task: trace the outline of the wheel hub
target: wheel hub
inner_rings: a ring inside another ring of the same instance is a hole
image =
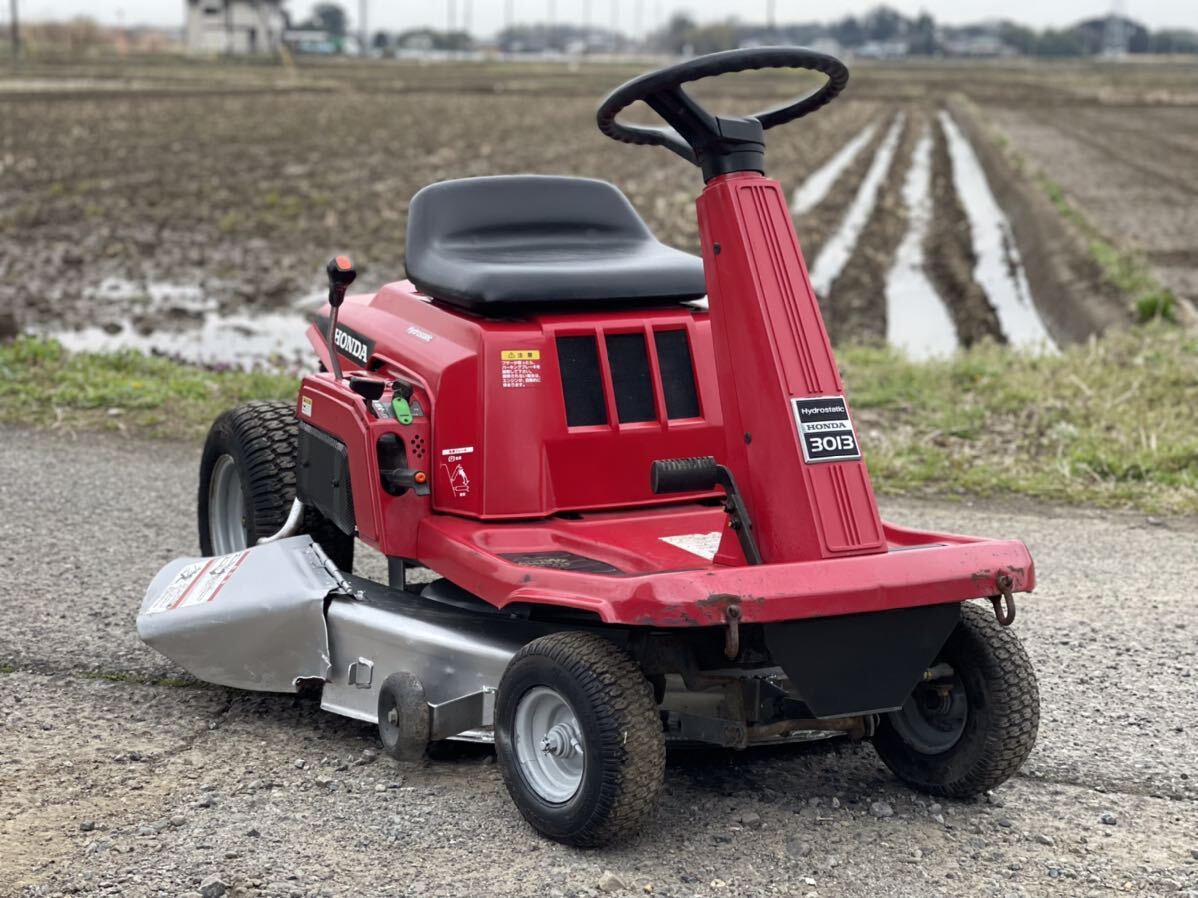
[[[951,749],[962,736],[968,716],[968,702],[963,683],[956,672],[951,672],[949,676],[917,686],[901,709],[889,715],[890,722],[902,738],[917,751],[927,755],[941,754]]]
[[[562,759],[571,758],[582,753],[582,748],[577,734],[573,727],[568,724],[562,723],[553,727],[541,742],[541,751]]]
[[[570,800],[580,788],[586,765],[585,743],[574,710],[562,695],[550,687],[538,686],[528,691],[519,701],[515,710],[512,742],[515,756],[522,777],[535,794],[548,803],[561,804]]]

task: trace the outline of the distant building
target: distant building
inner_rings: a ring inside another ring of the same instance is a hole
[[[941,41],[942,50],[945,55],[959,57],[988,58],[1006,58],[1016,55],[1015,49],[1006,44],[999,36],[990,34],[969,34],[956,37],[946,37]]]
[[[901,58],[909,55],[910,49],[909,43],[904,40],[890,40],[886,41],[868,41],[853,49],[854,55],[861,58],[882,59],[892,59]]]
[[[186,0],[185,45],[189,53],[204,54],[274,54],[279,50],[286,25],[281,0]]]

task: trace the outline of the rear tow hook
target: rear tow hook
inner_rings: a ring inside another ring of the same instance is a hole
[[[996,585],[1001,593],[990,597],[998,623],[1003,627],[1008,627],[1013,623],[1016,617],[1016,606],[1012,591],[1013,581],[1009,574],[1001,574],[996,577]]]

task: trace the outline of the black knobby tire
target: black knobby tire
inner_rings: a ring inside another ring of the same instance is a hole
[[[542,637],[526,645],[513,657],[499,685],[496,708],[496,750],[504,781],[515,804],[528,822],[541,833],[563,843],[580,847],[596,847],[629,837],[641,830],[656,808],[664,777],[665,747],[663,728],[652,687],[632,658],[608,640],[588,633],[562,632]],[[550,687],[567,700],[576,715],[585,751],[584,771],[576,794],[559,805],[546,801],[529,785],[516,756],[513,733],[517,704],[526,693],[539,686]]]
[[[245,502],[244,523],[248,547],[278,531],[286,520],[296,494],[296,445],[298,426],[293,404],[287,401],[255,400],[220,414],[209,430],[201,460],[197,505],[200,548],[204,555],[214,554],[209,512],[211,480],[218,458],[229,455],[235,464]],[[300,532],[310,534],[338,568],[347,572],[352,570],[354,545],[352,536],[342,532],[315,509],[307,506]]]
[[[968,702],[963,730],[953,747],[935,754],[915,748],[895,725],[894,714],[884,715],[872,742],[884,763],[901,779],[921,791],[938,797],[961,798],[978,795],[1003,783],[1017,772],[1032,750],[1037,735],[1040,709],[1037,680],[1029,658],[1015,633],[999,624],[990,609],[968,603],[962,606],[961,620],[937,658],[953,667]]]

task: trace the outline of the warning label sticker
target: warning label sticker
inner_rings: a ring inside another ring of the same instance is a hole
[[[501,366],[501,383],[504,388],[523,388],[541,383],[541,356],[539,350],[504,350],[500,352]]]
[[[791,400],[794,415],[802,447],[805,462],[809,464],[860,459],[861,453],[844,396],[796,398]]]
[[[145,613],[159,613],[213,601],[226,583],[240,566],[248,554],[248,549],[233,554],[200,560],[186,566],[178,572]]]
[[[722,536],[721,530],[706,533],[686,534],[659,538],[665,542],[710,561],[714,558],[719,546]]]

